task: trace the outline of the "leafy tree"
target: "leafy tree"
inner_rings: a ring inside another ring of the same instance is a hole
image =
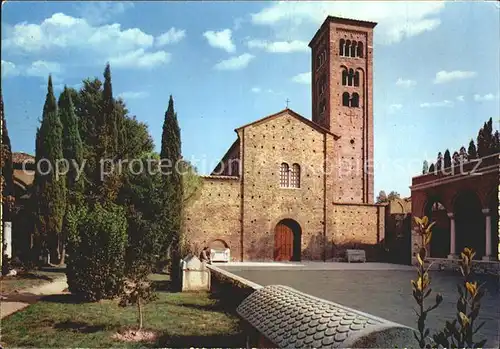
[[[429,171],[429,165],[427,160],[424,160],[423,165],[422,174],[427,174]]]
[[[62,134],[63,128],[58,113],[56,100],[54,95],[51,76],[49,76],[48,83],[48,89],[42,117],[41,127],[37,133],[36,155],[37,161],[42,161],[35,174],[36,195],[34,197],[37,201],[37,229],[43,240],[53,259],[59,261],[61,257],[61,253],[60,249],[61,241],[60,237],[66,206],[66,182],[65,177],[61,178],[55,167],[59,160],[63,159],[62,138]]]
[[[447,168],[451,167],[452,163],[450,152],[447,148],[444,154],[443,165],[444,163],[444,168]]]
[[[11,219],[11,214],[14,204],[13,177],[13,172],[12,157],[11,144],[7,129],[7,126],[4,113],[3,95],[0,88],[0,119],[2,134],[2,141],[0,151],[1,172],[0,181],[0,192],[2,204],[2,211],[3,219],[1,224],[6,221]],[[0,229],[0,265],[3,265],[3,229]]]
[[[399,199],[400,198],[400,194],[394,191],[391,191],[387,196],[388,201],[391,201],[397,198]]]
[[[472,138],[469,144],[468,151],[468,159],[472,160],[477,158],[477,151],[476,146],[473,139]]]
[[[388,202],[388,200],[386,192],[383,190],[381,190],[376,198],[376,203],[381,203]]]
[[[66,274],[70,292],[87,301],[96,301],[106,298],[112,298],[120,294],[122,290],[125,272],[125,250],[127,243],[127,221],[124,208],[109,202],[104,205],[97,203],[92,205],[88,209],[84,206],[72,206],[68,215],[68,225],[70,229],[68,243],[69,254]]]
[[[181,175],[178,170],[179,163],[181,159],[181,147],[180,130],[174,108],[174,102],[171,95],[165,117],[163,127],[161,150],[160,154],[163,180],[165,223],[165,234],[171,236],[172,241],[170,250],[172,265],[171,274],[173,285],[180,286],[180,273],[181,247],[182,235],[181,231],[182,209],[183,192]]]

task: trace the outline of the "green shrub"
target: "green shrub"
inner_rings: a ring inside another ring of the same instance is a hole
[[[127,242],[127,222],[123,208],[113,204],[102,205],[96,204],[89,209],[72,207],[68,220],[68,247],[69,251],[67,273],[69,289],[71,292],[85,300],[95,301],[105,298],[112,298],[120,294],[123,284],[125,260],[124,259]]]

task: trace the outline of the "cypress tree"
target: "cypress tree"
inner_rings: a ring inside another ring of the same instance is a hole
[[[423,165],[422,174],[427,174],[429,171],[429,165],[427,160],[424,160]]]
[[[491,153],[496,153],[500,152],[500,134],[498,130],[496,130],[493,137],[493,152]]]
[[[37,170],[35,174],[37,209],[37,229],[41,236],[45,245],[50,253],[51,257],[57,260],[61,259],[60,242],[60,237],[64,215],[66,207],[66,180],[56,172],[55,166],[58,160],[63,159],[62,140],[62,125],[58,113],[56,100],[54,95],[51,76],[49,76],[48,83],[48,87],[45,104],[43,110],[41,126],[37,134],[37,150],[36,159],[44,162],[39,166],[41,171]]]
[[[163,127],[161,152],[160,156],[164,166],[166,162],[173,167],[167,168],[163,167],[162,174],[164,197],[165,227],[166,225],[164,241],[171,239],[170,255],[172,263],[172,268],[171,272],[173,284],[178,287],[180,283],[180,270],[181,248],[182,238],[181,234],[182,208],[183,191],[181,174],[176,170],[181,157],[181,147],[180,130],[174,108],[174,102],[171,95],[165,117]]]
[[[450,151],[447,148],[444,154],[444,168],[448,168],[451,167],[452,164]]]
[[[3,212],[2,214],[4,221],[11,219],[10,215],[13,204],[13,197],[14,193],[13,182],[13,173],[12,152],[10,138],[8,134],[4,111],[3,96],[0,88],[0,118],[2,134],[1,155],[1,180],[2,202],[2,208]]]
[[[105,154],[108,156],[116,156],[118,149],[118,142],[117,113],[115,110],[115,102],[113,98],[110,67],[109,62],[105,68],[104,75],[103,100],[103,106],[104,126],[105,130],[104,131],[106,135],[105,137],[106,141],[105,146],[106,147]]]
[[[476,146],[473,139],[472,138],[469,144],[468,149],[467,155],[468,153],[468,158],[469,160],[476,159],[477,157],[477,151]]]
[[[479,130],[477,138],[477,157],[480,158],[486,156],[488,152],[488,146],[486,142],[486,137],[485,137],[487,125],[486,126],[486,122],[483,127]]]
[[[434,163],[430,163],[432,164],[429,166],[429,173],[434,173],[435,171],[435,167]]]
[[[63,128],[62,144],[63,148],[63,154],[65,159],[70,162],[70,165],[67,177],[67,185],[68,193],[72,196],[72,192],[83,192],[83,178],[78,178],[78,168],[83,164],[83,146],[78,127],[78,120],[76,116],[71,94],[70,90],[66,87],[65,87],[59,98],[58,105],[60,114],[60,118]]]

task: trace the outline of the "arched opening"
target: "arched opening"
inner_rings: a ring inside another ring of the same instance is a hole
[[[300,188],[300,165],[296,163],[292,165],[291,178],[291,187],[294,188]]]
[[[357,47],[357,56],[361,58],[363,58],[363,44],[362,42],[358,42]]]
[[[210,242],[208,247],[212,249],[221,250],[228,248],[229,248],[229,246],[224,240],[220,239],[216,239]]]
[[[467,191],[459,193],[454,202],[454,208],[456,243],[456,254],[459,254],[465,247],[472,248],[476,251],[475,259],[481,259],[485,252],[485,217],[483,213],[480,201],[478,197],[474,192]]]
[[[354,86],[357,87],[359,86],[360,82],[360,75],[359,71],[356,71],[354,75]]]
[[[342,105],[345,106],[349,106],[349,102],[350,96],[348,92],[344,92],[342,96]]]
[[[276,225],[275,230],[274,259],[276,261],[301,261],[301,227],[295,220],[289,219],[283,219]]]
[[[345,86],[347,85],[348,72],[347,68],[343,68],[342,73],[342,85]]]
[[[353,93],[351,102],[351,106],[354,107],[359,107],[359,94],[357,93]]]
[[[339,54],[340,56],[344,56],[345,42],[344,38],[343,40],[342,38],[339,43]]]
[[[348,57],[350,56],[350,52],[351,42],[350,40],[347,40],[345,46],[344,52],[344,56]]]
[[[450,253],[450,220],[447,212],[444,206],[436,199],[435,199],[428,202],[425,208],[425,214],[429,219],[430,222],[436,222],[432,229],[432,235],[430,247],[430,257],[437,258],[446,258]]]
[[[348,86],[353,86],[354,72],[353,68],[349,69],[348,76]]]
[[[352,57],[356,57],[356,45],[357,45],[356,41],[353,41],[351,45],[351,49],[350,56]]]
[[[289,185],[289,165],[286,163],[282,163],[280,166],[280,187],[288,187]]]

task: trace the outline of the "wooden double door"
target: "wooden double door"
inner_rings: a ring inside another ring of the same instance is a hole
[[[285,261],[300,260],[300,233],[293,223],[291,224],[288,222],[281,222],[276,225],[275,231],[274,256],[274,261]]]

